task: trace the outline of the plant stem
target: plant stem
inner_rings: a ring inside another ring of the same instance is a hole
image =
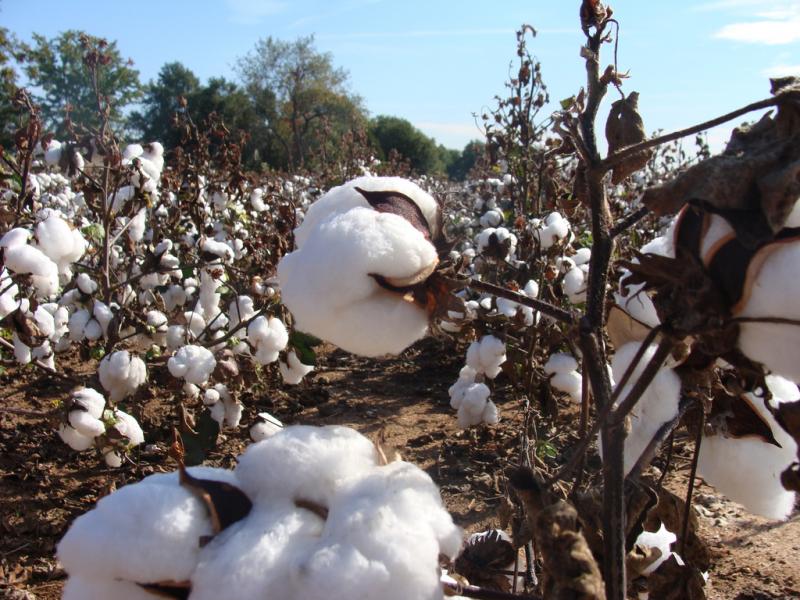
[[[471,278],[467,285],[474,290],[486,292],[502,298],[510,300],[522,305],[535,309],[544,314],[562,322],[574,325],[576,321],[575,315],[563,309],[557,307],[547,302],[533,298],[497,285]]]

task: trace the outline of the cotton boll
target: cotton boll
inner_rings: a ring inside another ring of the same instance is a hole
[[[174,377],[183,378],[189,383],[201,386],[205,384],[216,366],[216,361],[213,354],[207,349],[203,347],[194,345],[187,345],[180,348],[168,361],[167,365],[170,372]]]
[[[670,549],[672,543],[677,540],[676,534],[668,530],[665,525],[661,523],[658,531],[652,532],[644,530],[637,538],[634,545],[640,547],[647,549],[657,549],[661,555],[656,560],[642,571],[642,575],[648,576],[652,573],[673,554]]]
[[[552,387],[569,395],[574,402],[580,403],[582,398],[582,376],[576,371],[563,372],[555,373],[549,380]]]
[[[263,365],[271,363],[278,359],[279,354],[287,345],[289,338],[288,333],[282,321],[274,317],[267,317],[262,315],[251,321],[247,329],[247,337],[249,342],[254,346],[255,350],[254,358],[258,363]]]
[[[202,251],[213,255],[222,259],[224,262],[229,263],[233,262],[234,256],[234,252],[228,244],[212,239],[207,238],[201,242],[201,247]]]
[[[468,387],[475,383],[475,379],[477,375],[477,371],[472,366],[465,366],[460,371],[458,380],[448,389],[448,393],[451,399],[450,403],[453,409],[458,409],[464,398],[464,395]]]
[[[17,273],[28,273],[32,275],[33,284],[41,296],[49,297],[56,293],[59,287],[58,268],[56,264],[38,248],[28,245],[20,245],[6,248],[4,252],[4,264],[6,268]]]
[[[408,300],[401,294],[383,288],[372,275],[398,280],[414,277],[434,268],[438,260],[434,246],[403,217],[366,208],[356,207],[343,214],[336,214],[321,223],[296,251],[284,257],[278,267],[282,299],[294,315],[297,328],[323,338],[348,351],[366,356],[375,356],[400,352],[427,332],[428,316],[424,309]],[[298,231],[305,227],[308,218]]]
[[[165,339],[167,347],[172,350],[177,349],[186,343],[186,328],[181,325],[168,326],[167,334]]]
[[[103,336],[107,336],[108,332],[108,327],[114,316],[113,308],[96,299],[93,303],[92,315],[100,327]]]
[[[487,377],[491,379],[495,378],[499,373],[501,369],[500,365],[506,361],[505,345],[500,339],[490,335],[486,335],[481,339],[479,349],[480,359],[483,370]]]
[[[487,406],[490,393],[489,387],[482,383],[476,383],[470,385],[465,389],[463,399],[458,408],[458,423],[460,427],[464,428],[481,423],[483,419],[484,412]]]
[[[193,339],[198,339],[206,327],[206,321],[201,315],[196,312],[188,311],[183,314],[186,323],[186,327]]]
[[[184,581],[190,579],[202,550],[198,540],[214,534],[206,506],[190,491],[179,484],[177,473],[152,475],[135,484],[127,485],[100,499],[93,510],[77,518],[57,547],[58,559],[70,576],[103,581],[118,579],[130,582],[149,583],[164,581]],[[204,467],[189,467],[188,472],[195,477],[236,484],[235,476],[229,471]]]
[[[513,318],[516,314],[519,306],[516,302],[502,298],[497,298],[496,301],[497,309],[499,313],[505,315],[506,317]]]
[[[314,370],[313,366],[303,364],[297,356],[294,350],[288,352],[286,364],[282,360],[279,364],[279,368],[285,384],[296,385],[309,373]]]
[[[258,212],[262,212],[267,209],[267,207],[263,200],[264,194],[264,190],[260,188],[254,188],[251,193],[249,199],[252,209]]]
[[[254,302],[252,298],[244,295],[239,295],[230,302],[228,312],[228,317],[231,329],[237,328],[241,322],[246,321],[253,317],[256,313]]]
[[[24,365],[30,363],[32,359],[31,348],[24,343],[19,337],[16,331],[12,334],[12,340],[14,349],[13,350],[15,358],[19,363]]]
[[[777,423],[761,398],[748,394],[749,404],[768,425],[779,447],[755,437],[733,438],[720,433],[715,435],[704,435],[700,447],[698,473],[706,482],[731,499],[743,505],[748,511],[771,519],[782,520],[790,516],[795,504],[795,493],[784,489],[780,480],[781,473],[797,458],[797,445],[793,438]],[[773,395],[774,404],[797,401],[800,397],[797,386],[778,376],[768,375],[765,380]]]
[[[129,161],[140,156],[144,153],[143,147],[139,144],[128,144],[124,149],[122,155],[123,161]]]
[[[586,301],[586,292],[585,275],[581,268],[575,266],[565,274],[563,281],[563,288],[569,299],[574,305]]]
[[[128,229],[128,235],[132,242],[140,242],[144,236],[146,225],[147,209],[143,206],[131,220]]]
[[[82,293],[87,295],[91,295],[98,289],[98,284],[86,273],[80,273],[77,277],[75,281],[78,288]]]
[[[488,210],[480,219],[480,226],[484,228],[491,227],[498,227],[503,220],[503,214],[496,210]]]
[[[543,368],[546,374],[565,373],[578,370],[578,365],[577,360],[571,355],[563,353],[553,353],[548,359]]]
[[[261,441],[277,433],[283,429],[283,423],[270,414],[265,412],[258,413],[256,421],[250,428],[249,432],[252,440],[255,442]]]
[[[127,439],[127,447],[130,448],[138,445],[144,442],[144,434],[137,420],[129,414],[118,409],[113,412],[114,423],[113,428],[121,435]]]
[[[83,339],[85,329],[91,318],[91,315],[87,309],[80,309],[73,313],[68,322],[69,335],[70,341],[79,341]]]
[[[60,424],[58,431],[59,436],[68,446],[77,451],[84,451],[93,446],[94,438],[80,433],[70,425],[64,424]]]
[[[678,415],[681,386],[680,377],[671,369],[662,367],[640,398],[630,414],[631,428],[625,441],[624,458],[624,466],[626,475],[634,465],[662,425],[674,419]],[[620,381],[639,350],[640,344],[632,341],[618,349],[612,360],[612,369],[614,380]],[[632,383],[636,382],[655,352],[655,346],[650,346],[644,353],[628,383],[619,395],[619,402],[624,401],[631,388]]]
[[[63,589],[61,600],[105,600],[111,598],[115,600],[153,600],[153,595],[134,583],[111,579],[93,579],[71,576],[66,582]]]
[[[179,306],[183,306],[186,302],[187,298],[186,292],[182,286],[176,284],[172,284],[163,292],[161,294],[167,312],[170,312]]]
[[[24,228],[18,227],[10,230],[4,234],[0,240],[0,247],[8,249],[19,247],[26,245],[31,236],[31,232]]]
[[[800,277],[797,272],[800,261],[800,242],[778,243],[760,251],[763,262],[753,283],[750,295],[736,317],[760,318],[767,317],[800,320],[800,304],[794,300],[800,296]],[[800,328],[781,324],[754,322],[740,324],[738,346],[749,358],[765,365],[771,372],[800,383],[800,363],[797,359],[796,350],[800,345]]]
[[[117,402],[135,393],[136,389],[146,381],[147,377],[146,365],[139,357],[133,356],[126,350],[121,350],[108,355],[102,359],[98,368],[98,374],[101,384],[109,393],[112,402]]]
[[[112,215],[119,213],[122,208],[135,196],[136,188],[130,184],[119,188],[109,195],[106,200],[106,207],[112,207],[110,211]]]
[[[73,230],[68,223],[55,212],[51,210],[46,219],[37,224],[35,231],[38,248],[52,260],[58,267],[58,271],[62,274],[70,274],[70,264],[77,261],[83,256],[88,244],[78,230]]]
[[[554,244],[568,236],[570,229],[569,222],[558,213],[554,212],[549,215],[543,222],[543,227],[534,230],[534,236],[539,242],[541,248],[546,250],[553,246]]]
[[[580,266],[589,263],[591,256],[591,248],[584,247],[577,250],[575,254],[571,257],[573,261],[576,266]]]

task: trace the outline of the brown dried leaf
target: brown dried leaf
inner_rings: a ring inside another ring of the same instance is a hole
[[[679,565],[673,554],[660,567],[648,577],[647,585],[651,598],[657,598],[661,600],[705,600],[705,582],[701,573],[697,568],[688,565]]]
[[[428,241],[437,238],[441,228],[440,223],[428,223],[419,206],[410,198],[404,194],[394,191],[366,191],[356,186],[356,189],[376,211],[395,214],[404,218],[423,234]],[[436,213],[441,215],[441,210]]]
[[[454,568],[457,573],[463,576],[473,584],[490,589],[506,592],[510,592],[512,587],[511,582],[505,573],[497,573],[506,570],[514,563],[518,551],[500,530],[490,530],[469,541],[462,550],[454,562]]]
[[[609,311],[606,323],[606,328],[609,338],[614,346],[617,350],[627,343],[634,341],[643,341],[647,336],[651,328],[640,321],[632,317],[620,307],[617,305],[612,305]]]
[[[645,141],[647,137],[643,121],[638,111],[638,92],[631,92],[627,98],[621,99],[613,103],[606,122],[605,131],[609,156],[624,148]],[[612,183],[617,184],[645,166],[652,155],[652,150],[645,150],[623,160],[612,169]]]
[[[164,598],[171,598],[179,600],[188,600],[191,593],[191,581],[176,582],[168,581],[162,582],[148,583],[147,584],[137,583],[138,586],[154,596]]]

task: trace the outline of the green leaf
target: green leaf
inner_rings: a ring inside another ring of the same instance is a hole
[[[560,103],[562,110],[567,110],[571,107],[572,107],[575,102],[576,98],[575,95],[573,95],[569,97],[561,100]]]
[[[185,454],[184,458],[186,466],[199,465],[204,461],[207,456],[209,451],[215,447],[220,428],[220,424],[211,417],[210,411],[204,410],[196,422],[196,434],[191,432],[181,432],[180,435],[184,446]]]
[[[290,335],[289,344],[296,352],[298,357],[303,364],[312,366],[316,366],[316,355],[313,348],[321,344],[321,340],[313,336],[299,331],[293,330]]]

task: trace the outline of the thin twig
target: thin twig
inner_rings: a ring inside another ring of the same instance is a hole
[[[631,227],[647,215],[650,211],[649,207],[643,206],[638,209],[624,218],[611,228],[609,234],[613,239]]]
[[[626,159],[648,149],[704,131],[751,112],[775,106],[786,99],[778,96],[755,102],[726,114],[694,126],[650,139],[645,141],[622,149],[601,161],[598,167],[605,170],[609,170]]]
[[[543,600],[540,596],[525,594],[514,594],[495,590],[491,590],[472,585],[460,585],[443,582],[443,587],[447,590],[453,591],[457,595],[469,598],[474,598],[480,600]]]
[[[705,427],[705,413],[702,409],[700,412],[700,421],[695,442],[695,450],[692,463],[684,510],[681,536],[679,548],[679,552],[682,556],[686,556],[685,551],[688,538],[690,514],[691,507],[699,458],[703,432]]]
[[[522,305],[535,309],[544,314],[562,322],[574,325],[577,322],[574,314],[544,301],[529,297],[523,294],[486,282],[475,279],[470,279],[467,286],[474,290],[486,292],[502,298],[510,300]]]

